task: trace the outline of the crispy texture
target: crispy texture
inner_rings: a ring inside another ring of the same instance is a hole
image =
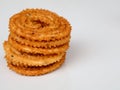
[[[5,56],[7,61],[13,63],[15,64],[13,65],[17,65],[22,66],[20,65],[25,66],[44,66],[50,64],[51,64],[60,60],[65,53],[57,54],[59,55],[55,54],[57,55],[45,56],[32,56],[28,54],[29,55],[24,55],[20,53],[15,51],[15,49],[11,49],[10,44],[9,46],[8,42],[4,42],[4,48],[6,52],[6,56]]]
[[[24,38],[21,37],[14,34],[15,33],[10,33],[9,39],[10,38],[14,40],[23,45],[25,45],[33,47],[37,47],[48,48],[56,47],[64,44],[70,41],[70,36],[65,37],[58,40],[50,41],[37,41],[31,40]]]
[[[24,67],[20,66],[22,67],[19,66],[19,67],[15,65],[13,63],[9,63],[8,61],[8,67],[12,70],[19,74],[25,75],[28,76],[33,76],[42,75],[53,71],[60,67],[64,62],[65,58],[65,56],[63,56],[61,60],[52,64],[48,65],[48,66],[34,67]]]
[[[19,51],[29,53],[34,53],[34,54],[38,53],[46,55],[47,54],[58,54],[66,51],[69,47],[69,43],[67,43],[58,47],[52,48],[37,48],[24,45],[21,44],[16,41],[15,41],[10,38],[8,38],[8,41],[12,48],[13,46],[15,48]]]

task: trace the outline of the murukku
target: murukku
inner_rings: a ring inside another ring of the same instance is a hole
[[[55,70],[60,67],[63,63],[65,59],[66,53],[69,47],[69,44],[71,36],[70,37],[71,31],[71,26],[69,22],[64,18],[55,13],[48,10],[42,9],[26,9],[12,16],[9,21],[9,28],[10,33],[8,37],[8,40],[4,42],[3,46],[4,46],[5,53],[5,57],[9,68],[17,73],[28,76],[33,76],[45,74]]]
[[[26,38],[34,40],[39,40],[37,41],[44,40],[50,40],[61,39],[59,38],[64,37],[70,35],[71,29],[71,27],[67,20],[60,16],[59,16],[56,14],[47,10],[41,9],[40,10],[36,9],[29,9],[25,10],[20,13],[16,14],[13,16],[11,18],[9,23],[10,31],[16,33],[14,34],[19,35],[25,38]]]
[[[21,44],[33,47],[40,47],[47,48],[56,47],[64,44],[69,42],[70,40],[70,36],[65,37],[58,40],[52,41],[32,41],[28,39],[20,37],[12,33],[10,34],[10,38],[16,41]]]
[[[26,55],[18,53],[18,52],[17,50],[17,54],[14,48],[13,50],[11,46],[10,48],[10,44],[9,46],[8,42],[5,42],[4,44],[5,52],[7,53],[6,58],[7,61],[16,64],[14,65],[25,66],[44,66],[50,64],[51,64],[58,61],[62,58],[65,53],[58,54],[49,56],[44,55],[46,56],[32,56],[28,54]]]
[[[8,41],[12,48],[13,47],[17,49],[17,50],[22,52],[31,53],[37,54],[38,53],[46,55],[47,54],[57,54],[67,51],[67,50],[69,47],[69,43],[67,43],[63,45],[57,47],[49,48],[37,48],[24,45],[21,44],[15,41],[10,38],[9,37]],[[12,45],[13,44],[15,45]]]
[[[63,56],[61,60],[56,62],[52,64],[50,64],[47,66],[42,66],[38,67],[32,66],[34,67],[29,67],[19,66],[19,67],[15,65],[12,63],[8,63],[8,66],[9,68],[17,73],[28,76],[34,76],[41,75],[52,72],[53,71],[60,67],[64,62],[65,58],[65,56]]]

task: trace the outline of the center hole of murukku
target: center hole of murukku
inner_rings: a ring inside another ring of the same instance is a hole
[[[41,28],[42,26],[42,28],[45,27],[49,26],[49,24],[39,20],[33,20],[32,22],[35,24],[39,24]]]

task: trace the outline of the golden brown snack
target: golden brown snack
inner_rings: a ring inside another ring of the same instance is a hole
[[[67,50],[69,47],[69,43],[63,44],[65,45],[58,46],[54,48],[55,47],[51,48],[37,48],[24,45],[21,44],[16,41],[15,41],[10,38],[8,38],[8,41],[11,46],[15,48],[19,51],[28,53],[32,53],[37,54],[38,53],[46,55],[49,54],[57,54],[67,51]]]
[[[69,42],[70,40],[70,36],[65,37],[58,40],[52,41],[35,41],[24,38],[21,37],[16,35],[13,33],[11,33],[9,37],[10,38],[16,41],[21,44],[33,47],[37,47],[48,48],[56,47],[64,44]]]
[[[15,34],[23,37],[28,39],[41,41],[42,40],[49,40],[62,39],[60,38],[65,37],[69,35],[70,35],[71,29],[71,27],[68,21],[62,17],[50,11],[42,9],[29,9],[25,10],[19,13],[12,16],[9,23],[10,31],[15,33]]]
[[[9,46],[11,45],[7,44],[9,43],[7,42],[4,43],[4,48],[6,52],[6,56],[5,56],[7,61],[15,64],[16,65],[22,66],[20,65],[25,66],[44,66],[50,64],[51,64],[58,61],[62,58],[65,53],[57,54],[59,55],[55,54],[57,55],[45,56],[32,56],[28,54],[26,55],[22,54],[18,52],[16,53],[15,49],[11,49],[13,48]]]
[[[71,27],[68,21],[64,18],[60,16],[55,13],[48,10],[42,9],[26,9],[12,16],[9,21],[9,25],[10,33],[7,41],[4,42],[5,57],[8,64],[8,67],[12,70],[18,73],[23,75],[32,76],[41,75],[52,71],[60,67],[64,61],[65,60],[66,52],[69,47],[71,28]]]
[[[34,67],[20,67],[19,65],[19,67],[15,65],[12,63],[8,63],[8,66],[9,68],[17,73],[28,76],[33,76],[42,75],[50,72],[55,70],[60,67],[63,63],[65,59],[65,56],[63,56],[61,60],[52,64],[48,65],[48,66]]]

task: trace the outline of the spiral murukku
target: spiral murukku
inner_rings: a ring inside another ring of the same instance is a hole
[[[5,56],[7,61],[16,64],[14,65],[25,66],[44,66],[50,64],[51,64],[60,60],[65,53],[58,54],[54,55],[46,56],[47,55],[43,56],[34,56],[27,54],[28,55],[21,54],[17,51],[14,49],[13,50],[11,46],[10,48],[10,44],[9,46],[8,42],[6,42],[4,43],[5,47],[5,52],[8,54]]]
[[[71,31],[71,27],[68,21],[64,18],[55,13],[48,10],[42,9],[26,9],[12,16],[9,21],[9,28],[10,33],[8,37],[8,40],[4,42],[4,49],[6,54],[5,55],[6,60],[10,69],[20,74],[28,76],[33,76],[45,74],[54,70],[60,67],[64,61],[65,60],[66,52],[68,49],[71,36],[70,37]]]
[[[21,44],[24,45],[30,46],[33,47],[38,47],[49,48],[56,47],[62,45],[66,43],[69,43],[70,39],[70,36],[65,37],[58,40],[52,41],[32,41],[28,39],[20,37],[12,33],[10,36],[10,38],[14,40],[15,41],[16,41]]]
[[[9,39],[8,41],[11,46],[15,48],[19,51],[29,53],[31,53],[38,54],[36,53],[41,54],[45,54],[43,55],[50,54],[57,54],[61,53],[65,51],[69,48],[69,44],[67,43],[63,45],[51,48],[40,48],[32,47],[24,45],[21,44],[16,41],[15,41],[10,38]],[[12,45],[13,44],[15,45]]]
[[[40,66],[36,67],[35,66],[29,67],[19,66],[19,67],[15,65],[13,63],[9,63],[8,61],[8,67],[12,70],[19,74],[29,76],[36,76],[41,75],[52,72],[53,71],[60,67],[64,62],[65,58],[65,56],[63,56],[61,60],[54,63],[50,64],[46,66],[44,66],[38,67]]]
[[[50,40],[61,39],[59,38],[64,37],[70,35],[71,27],[68,22],[67,20],[62,17],[61,17],[54,13],[47,10],[42,9],[38,10],[40,9],[28,9],[21,12],[22,13],[15,14],[15,15],[11,17],[9,25],[10,29],[10,31],[15,33],[15,34],[20,36],[26,38],[34,40],[39,40],[37,41],[44,40]]]

